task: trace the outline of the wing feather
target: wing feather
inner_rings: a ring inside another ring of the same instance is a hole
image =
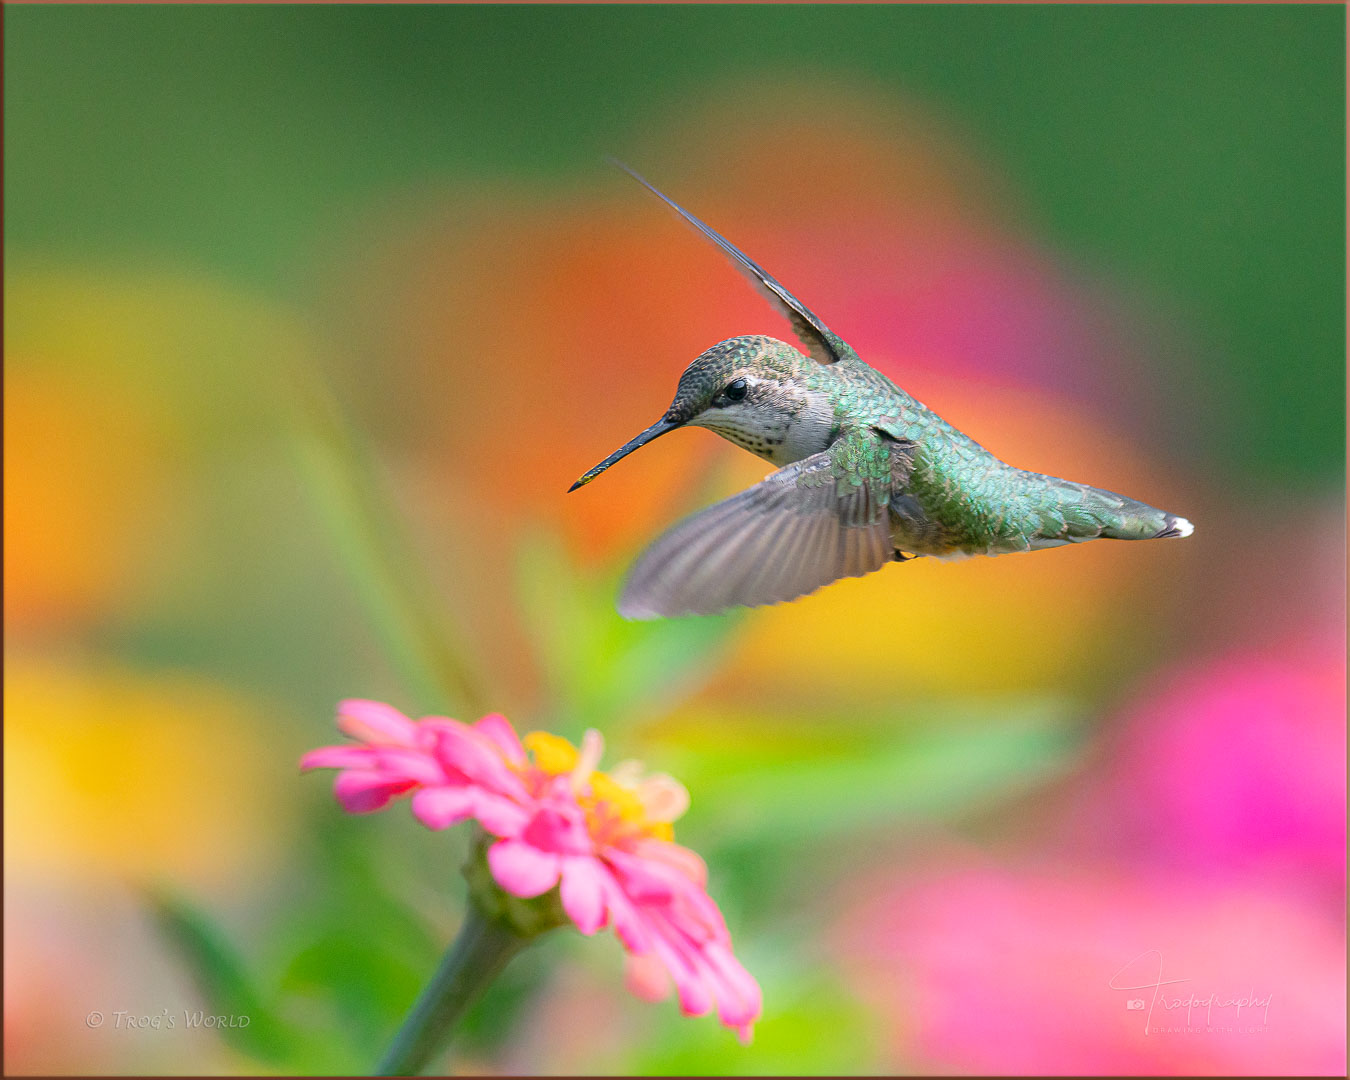
[[[721,250],[766,299],[790,321],[796,334],[807,348],[808,354],[822,364],[832,364],[839,361],[846,346],[808,309],[780,283],[724,237],[667,196],[634,170],[616,159],[610,158],[611,162],[627,173],[665,203]]]
[[[889,520],[881,482],[841,483],[835,477],[829,449],[780,469],[758,484],[681,521],[659,537],[637,560],[626,581],[618,606],[623,616],[640,619],[720,612],[734,606],[756,606],[793,600],[843,576],[862,576],[881,568],[892,558]]]

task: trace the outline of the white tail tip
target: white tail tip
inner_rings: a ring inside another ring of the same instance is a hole
[[[1189,520],[1178,516],[1174,521],[1173,528],[1177,537],[1185,537],[1191,535],[1195,528]]]

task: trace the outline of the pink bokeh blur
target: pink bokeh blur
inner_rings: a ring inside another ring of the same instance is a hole
[[[1317,619],[1282,640],[1249,642],[1208,659],[1183,661],[1149,681],[1125,704],[1090,766],[1035,818],[1044,828],[1033,838],[988,848],[948,841],[935,842],[921,870],[871,876],[838,925],[840,945],[871,1003],[886,1016],[895,1065],[967,1072],[1121,1074],[1335,1074],[1344,1073],[1345,945],[1344,632],[1334,620]],[[1195,998],[1211,1007],[1177,1004]]]

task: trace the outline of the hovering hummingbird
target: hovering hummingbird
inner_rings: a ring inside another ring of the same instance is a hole
[[[630,571],[617,604],[621,615],[636,619],[717,613],[736,606],[757,606],[793,600],[845,576],[861,576],[916,556],[994,555],[1034,550],[1103,538],[1135,540],[1190,536],[1190,521],[1113,492],[1009,466],[927,408],[865,362],[781,284],[736,247],[622,163],[615,162],[717,246],[790,322],[805,351],[760,334],[735,337],[713,346],[694,360],[680,377],[673,402],[659,420],[580,477],[568,491],[582,487],[629,453],[682,426],[702,426],[780,467],[763,481],[675,524],[644,551]]]

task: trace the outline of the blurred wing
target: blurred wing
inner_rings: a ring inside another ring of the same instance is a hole
[[[832,448],[782,468],[756,485],[674,525],[641,555],[629,574],[617,607],[624,617],[636,619],[717,613],[736,606],[757,606],[795,599],[841,577],[861,576],[881,568],[894,557],[887,506],[890,485],[889,449],[873,436],[884,458],[885,474],[837,476],[839,440]]]
[[[733,263],[789,321],[810,355],[822,364],[832,364],[839,361],[847,348],[841,340],[824,326],[817,317],[762,268],[717,232],[680,206],[631,168],[611,157],[613,162],[664,202],[724,252]]]

